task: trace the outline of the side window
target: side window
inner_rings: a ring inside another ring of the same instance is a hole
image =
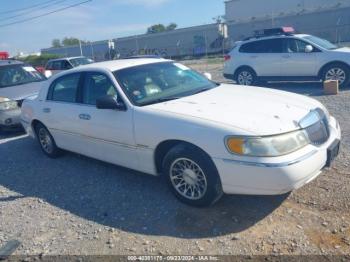
[[[52,70],[53,69],[52,66],[52,62],[48,62],[47,67],[46,65],[46,70]]]
[[[54,61],[52,62],[52,66],[51,70],[61,70],[61,61]]]
[[[280,38],[276,38],[278,39],[273,39],[263,40],[252,42],[242,45],[240,49],[240,52],[245,53],[282,53],[283,51],[283,40]]]
[[[276,38],[278,39],[271,39],[263,41],[263,45],[262,49],[264,53],[283,53],[283,40],[280,38]]]
[[[116,90],[112,82],[109,78],[109,77],[101,73],[87,73],[85,77],[85,81],[84,82],[82,99],[84,104],[95,105],[96,105],[96,101],[97,99],[107,95],[114,96],[117,94]]]
[[[258,42],[251,42],[249,43],[243,44],[240,49],[239,52],[244,53],[256,53]]]
[[[68,70],[73,68],[71,64],[67,61],[63,60],[62,63],[62,69],[64,70]]]
[[[305,53],[306,46],[309,45],[307,42],[301,40],[290,38],[291,39],[286,39],[286,51],[289,53]]]
[[[48,98],[48,100],[56,101],[65,102],[75,103],[81,74],[77,73],[79,74],[73,74],[64,76],[57,79],[50,87]]]

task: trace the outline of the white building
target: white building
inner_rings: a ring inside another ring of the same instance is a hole
[[[245,22],[255,20],[266,19],[270,19],[303,13],[311,13],[316,11],[320,11],[330,9],[335,9],[342,8],[350,6],[350,0],[230,0],[225,2],[226,10],[225,18],[229,22]]]

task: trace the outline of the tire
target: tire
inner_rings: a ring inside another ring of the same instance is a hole
[[[257,76],[255,72],[250,68],[246,67],[239,69],[238,70],[234,75],[234,79],[238,85],[251,86],[256,84],[257,82]]]
[[[182,143],[172,148],[166,155],[163,161],[163,173],[171,190],[180,201],[186,204],[197,207],[206,207],[211,205],[220,199],[223,194],[221,182],[217,169],[209,156],[204,152],[194,146],[184,143]]]
[[[43,124],[39,123],[35,125],[35,133],[41,148],[44,154],[51,158],[56,158],[62,155],[62,150],[58,148],[54,140],[54,139],[48,130]]]
[[[330,80],[338,80],[339,82],[339,86],[340,88],[344,88],[348,86],[350,81],[350,70],[347,66],[340,63],[336,63],[326,66],[323,70],[322,75],[322,79],[323,81]]]

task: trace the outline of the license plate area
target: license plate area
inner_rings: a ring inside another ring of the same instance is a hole
[[[340,149],[340,140],[337,139],[328,147],[327,152],[327,160],[326,167],[331,167],[333,161],[335,160],[339,153]]]

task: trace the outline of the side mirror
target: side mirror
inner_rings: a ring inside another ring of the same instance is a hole
[[[307,45],[305,48],[305,53],[309,53],[313,52],[314,49],[312,45]]]
[[[50,78],[53,74],[52,75],[52,71],[48,70],[45,70],[44,74],[46,78]]]
[[[212,80],[212,75],[210,73],[206,72],[202,74],[207,78],[207,79]]]
[[[101,97],[96,100],[96,107],[99,109],[109,109],[122,111],[126,111],[127,108],[126,107],[124,103],[119,102],[116,96],[113,96],[108,95]]]

